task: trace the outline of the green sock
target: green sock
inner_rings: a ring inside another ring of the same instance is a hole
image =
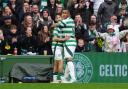
[[[59,73],[58,74],[57,79],[60,80],[61,80],[61,76],[64,74],[61,72]]]

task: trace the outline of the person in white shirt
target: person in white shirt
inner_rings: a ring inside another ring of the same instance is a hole
[[[120,34],[117,35],[113,32],[115,31],[113,25],[108,25],[107,28],[107,32],[104,33],[96,32],[96,36],[99,37],[103,38],[104,42],[104,49],[103,47],[104,52],[119,52],[120,48],[119,43],[120,45],[120,39],[124,37],[128,31],[128,30],[125,30],[118,33]]]

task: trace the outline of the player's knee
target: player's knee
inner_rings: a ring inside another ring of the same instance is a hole
[[[66,60],[67,62],[72,61],[72,58],[66,58]]]

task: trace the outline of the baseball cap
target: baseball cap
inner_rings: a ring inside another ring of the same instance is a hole
[[[114,32],[114,28],[113,25],[108,25],[107,28],[107,30],[113,30]]]

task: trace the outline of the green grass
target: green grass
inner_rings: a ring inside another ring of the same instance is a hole
[[[12,83],[8,84],[10,83],[6,83],[4,84],[0,84],[0,89],[128,89],[128,83],[107,83],[109,84],[103,83],[96,83],[92,84],[94,83],[86,84],[81,84],[77,83],[73,84],[57,84],[43,83],[24,83],[20,84],[14,83],[10,84]]]

